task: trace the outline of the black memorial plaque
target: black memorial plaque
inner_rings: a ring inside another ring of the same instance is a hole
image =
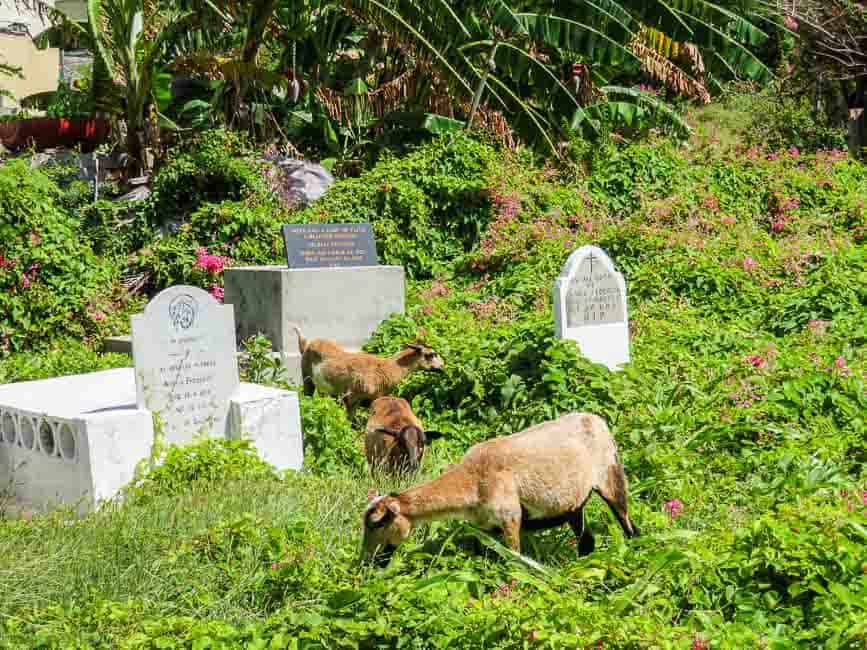
[[[378,266],[378,257],[370,223],[338,223],[336,224],[292,224],[283,226],[283,234],[289,268],[341,267],[358,266]]]

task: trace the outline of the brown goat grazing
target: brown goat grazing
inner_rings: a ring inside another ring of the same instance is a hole
[[[348,352],[333,341],[318,339],[307,342],[297,327],[295,327],[302,356],[302,373],[306,395],[311,395],[315,389],[322,393],[342,397],[351,417],[356,407],[361,401],[372,401],[391,392],[401,381],[414,371],[421,370],[441,371],[445,363],[435,350],[423,344],[409,344],[400,352],[388,359],[365,353]]]
[[[387,396],[378,398],[372,403],[366,429],[365,442],[365,453],[371,471],[378,469],[394,474],[405,472],[415,472],[419,469],[428,441],[441,436],[440,432],[425,431],[420,421],[413,412],[409,404],[405,399]]]
[[[478,444],[470,448],[459,465],[454,466],[438,478],[400,493],[373,498],[363,516],[363,560],[385,566],[398,545],[408,537],[415,525],[437,519],[466,519],[485,529],[502,529],[508,546],[520,552],[520,529],[539,530],[570,523],[577,540],[579,556],[589,554],[596,547],[592,533],[584,527],[583,507],[593,492],[597,492],[612,510],[627,537],[637,536],[639,531],[629,518],[627,507],[627,484],[623,467],[619,462],[615,441],[601,417],[586,413],[572,413],[512,435]]]

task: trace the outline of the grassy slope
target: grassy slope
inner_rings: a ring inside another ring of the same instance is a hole
[[[425,476],[435,475],[475,440],[510,432],[567,410],[586,409],[606,415],[620,443],[631,484],[633,515],[645,536],[626,545],[610,514],[595,502],[588,517],[600,543],[592,557],[578,560],[566,529],[526,537],[525,552],[545,565],[541,572],[494,549],[479,555],[466,543],[473,531],[457,524],[435,524],[418,533],[384,573],[356,567],[359,519],[369,487],[396,488],[365,476],[349,422],[331,401],[317,398],[302,404],[312,471],[284,479],[146,487],[126,504],[72,523],[62,514],[0,526],[0,646],[73,643],[157,647],[514,647],[701,647],[705,639],[718,647],[864,647],[867,630],[867,518],[862,493],[866,489],[867,251],[864,242],[866,179],[864,167],[826,155],[767,157],[713,148],[677,152],[660,143],[623,149],[595,160],[590,178],[566,183],[520,159],[496,161],[484,174],[492,220],[475,250],[437,267],[437,280],[411,283],[408,315],[383,324],[369,348],[387,352],[419,334],[441,349],[450,366],[444,378],[415,377],[401,388],[428,421],[451,436],[425,461]],[[593,242],[609,250],[628,281],[634,362],[626,372],[612,374],[579,358],[571,345],[552,341],[549,287],[570,249]],[[353,209],[348,197],[336,191],[317,208],[323,216]],[[682,514],[672,519],[664,507],[673,498],[683,502]],[[398,186],[391,201],[418,199]],[[361,182],[380,183],[375,171]]]

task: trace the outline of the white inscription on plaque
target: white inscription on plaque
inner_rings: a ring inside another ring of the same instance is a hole
[[[162,291],[145,308],[144,314],[132,316],[133,353],[136,376],[137,406],[159,414],[168,443],[187,443],[199,432],[211,436],[225,436],[230,399],[240,385],[236,355],[233,310],[232,305],[221,305],[208,293],[196,287],[176,286]]]
[[[558,337],[577,341],[583,355],[593,361],[604,364],[613,370],[629,360],[629,338],[625,281],[622,275],[616,271],[612,261],[602,249],[594,246],[583,246],[571,254],[554,284],[553,292],[556,333]]]

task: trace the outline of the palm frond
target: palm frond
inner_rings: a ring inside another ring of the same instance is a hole
[[[646,73],[678,94],[692,99],[696,99],[705,104],[710,103],[711,97],[705,85],[699,80],[692,77],[670,60],[664,53],[668,52],[668,57],[676,56],[686,49],[678,43],[664,37],[655,39],[654,46],[648,44],[645,39],[645,33],[637,35],[630,45],[631,49],[641,61],[642,67]],[[695,66],[703,71],[703,62]]]

